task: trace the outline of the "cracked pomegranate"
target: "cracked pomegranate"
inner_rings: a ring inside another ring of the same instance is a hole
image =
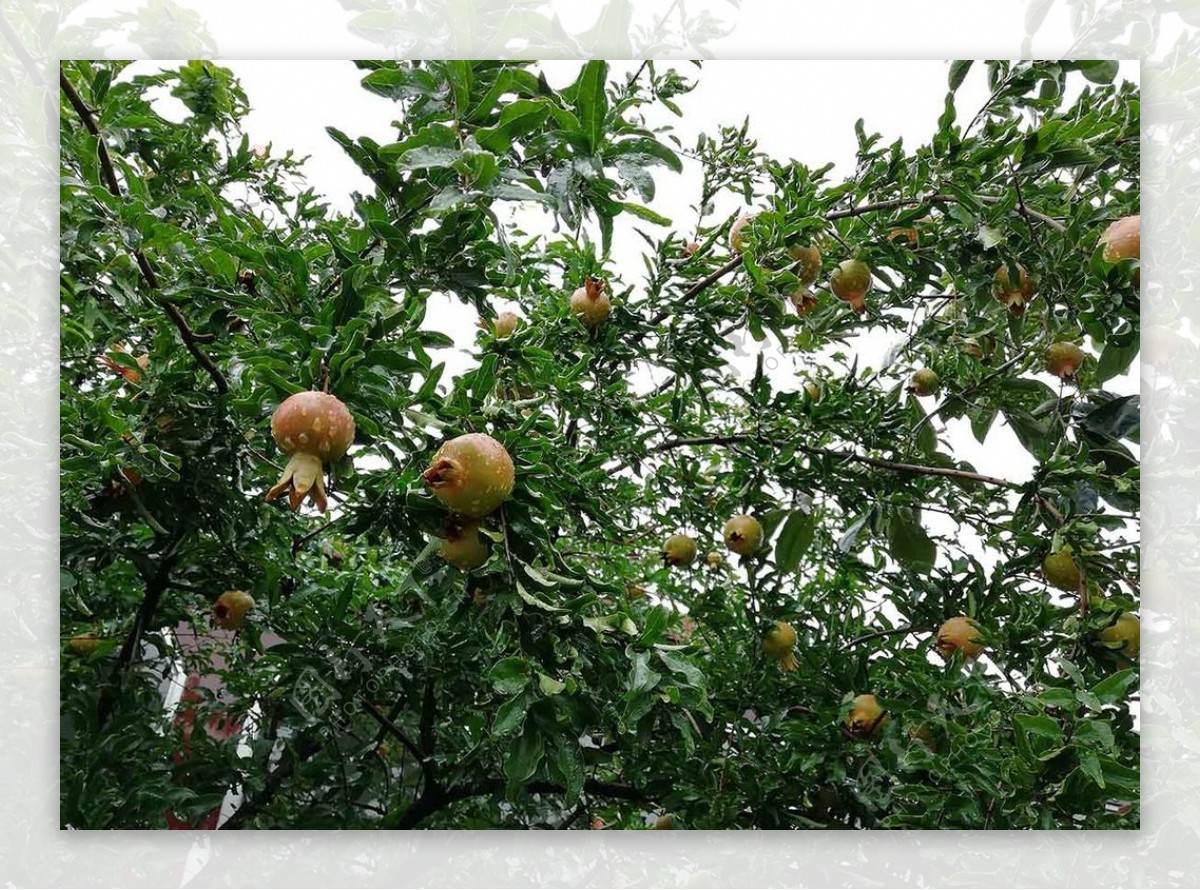
[[[1036,282],[1030,279],[1027,271],[1024,266],[1017,264],[1017,285],[1012,285],[1007,265],[997,268],[993,278],[993,295],[997,301],[1003,304],[1013,316],[1023,316],[1027,303],[1036,295]]]
[[[754,553],[761,547],[763,539],[763,528],[757,519],[748,515],[739,515],[728,520],[724,528],[723,535],[727,546],[731,551],[740,555],[748,555]]]
[[[219,627],[229,630],[237,630],[243,626],[247,612],[255,606],[255,601],[246,591],[232,590],[222,594],[213,605],[212,612],[213,620]]]
[[[871,286],[871,269],[864,261],[855,259],[843,261],[831,274],[829,282],[831,290],[837,298],[846,302],[855,313],[862,313],[866,307],[865,297]]]
[[[799,666],[793,651],[797,641],[797,634],[793,626],[789,622],[778,621],[767,631],[762,640],[762,647],[765,654],[777,662],[780,670],[784,672],[795,670]]]
[[[511,458],[502,444],[490,436],[480,433],[469,433],[445,442],[435,455],[423,478],[439,500],[451,511],[472,518],[481,518],[491,513],[510,497],[514,487],[515,471]]]
[[[570,310],[589,328],[594,328],[605,322],[611,311],[611,303],[604,280],[589,275],[582,287],[575,290],[570,299]]]
[[[290,458],[276,485],[268,491],[266,499],[269,503],[287,491],[291,509],[296,511],[307,495],[319,511],[325,512],[327,504],[323,473],[325,461],[337,461],[345,455],[354,439],[355,423],[346,406],[334,396],[316,391],[294,393],[276,409],[271,422],[272,434],[277,445]]]

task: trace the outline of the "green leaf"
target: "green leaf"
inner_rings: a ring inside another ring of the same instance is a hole
[[[1095,61],[1084,61],[1076,62],[1078,69],[1088,81],[1098,84],[1111,84],[1119,71],[1119,63],[1114,60],[1097,60]]]
[[[604,141],[608,102],[606,90],[608,63],[602,60],[592,60],[585,64],[576,83],[575,101],[574,105],[585,144],[589,151],[594,152],[599,150]]]
[[[1090,691],[1102,704],[1114,704],[1124,700],[1131,689],[1137,684],[1139,675],[1137,670],[1132,668],[1116,672],[1093,686]]]
[[[504,771],[508,781],[509,794],[516,791],[518,786],[532,777],[536,771],[544,755],[544,740],[535,723],[531,721],[526,723],[522,734],[513,740],[509,747],[504,764]]]
[[[501,704],[497,710],[491,733],[498,737],[502,737],[516,731],[523,725],[527,712],[532,700],[528,694],[523,693]]]
[[[1127,372],[1134,359],[1140,353],[1140,344],[1136,338],[1131,342],[1122,346],[1116,340],[1111,340],[1105,344],[1097,363],[1096,377],[1100,384]]]
[[[951,62],[948,81],[950,90],[953,92],[959,88],[963,82],[973,63],[973,60],[956,60]]]
[[[553,758],[554,771],[564,784],[565,792],[563,798],[563,805],[568,808],[575,806],[581,794],[585,779],[585,770],[582,751],[576,740],[563,740],[555,746]]]
[[[513,102],[505,107],[494,126],[477,130],[475,134],[476,139],[482,147],[497,154],[503,154],[510,149],[514,141],[531,133],[538,129],[550,114],[550,105],[545,99],[526,99]]]
[[[908,508],[898,508],[891,514],[888,524],[888,537],[889,553],[896,559],[915,571],[926,573],[931,570],[936,559],[937,550],[934,541],[928,536],[916,515]]]
[[[532,667],[526,659],[517,657],[507,657],[496,663],[487,674],[489,680],[495,690],[501,694],[510,695],[522,691],[530,681],[532,674]]]
[[[775,560],[780,574],[787,574],[795,571],[804,555],[808,550],[814,539],[816,528],[816,517],[799,509],[789,514],[783,525],[776,543]]]
[[[543,673],[537,672],[539,690],[543,695],[552,696],[559,694],[566,688],[565,684]]]
[[[703,673],[689,661],[682,657],[660,649],[656,651],[658,658],[669,671],[683,675],[690,686],[702,688],[706,685]]]
[[[645,207],[635,204],[627,202],[622,202],[618,204],[623,210],[627,211],[640,218],[661,226],[669,226],[673,223],[670,219],[654,212]]]

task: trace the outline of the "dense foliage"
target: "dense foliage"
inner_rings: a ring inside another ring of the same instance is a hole
[[[130,76],[121,62],[62,64],[62,824],[78,828],[165,827],[165,817],[198,824],[233,789],[242,800],[228,828],[644,827],[668,812],[684,828],[1126,828],[1138,825],[1137,664],[1097,634],[1137,606],[1138,399],[1105,390],[1138,355],[1137,260],[1106,261],[1097,241],[1110,222],[1138,212],[1139,93],[1106,62],[951,63],[945,110],[924,146],[886,145],[859,121],[857,162],[849,178],[761,154],[745,127],[723,127],[684,147],[665,130],[703,69],[645,64],[619,77],[597,60],[557,90],[529,62],[361,62],[362,84],[396,122],[391,144],[329,131],[375,185],[343,216],[303,185],[300,162],[278,146],[252,147],[238,128],[250,102],[228,70],[197,60],[163,74]],[[491,557],[468,573],[438,557],[446,513],[421,477],[444,439],[484,431],[505,445],[517,469],[513,496],[482,525]],[[329,513],[264,501],[287,459],[271,439],[270,415],[287,396],[313,388],[333,394],[351,410],[357,431],[349,456],[328,466]],[[464,301],[485,318],[466,371],[450,379],[442,359],[453,342],[426,307],[434,293]],[[971,435],[989,447],[1024,447],[1034,467],[1028,481],[983,475],[954,452]],[[654,207],[655,183],[682,170],[701,171],[695,221],[667,220]],[[868,263],[875,279],[861,315],[828,292],[829,277],[844,259]],[[948,617],[976,620],[987,649],[977,661],[935,652],[935,632]],[[222,690],[191,689],[182,721],[162,707],[164,674],[179,669],[222,676]],[[613,312],[593,329],[569,312],[570,295],[591,276],[608,282]],[[249,591],[256,604],[237,633],[211,632],[210,605],[230,589]],[[767,541],[748,557],[728,552],[722,530],[739,513],[759,519]],[[1089,355],[1074,381],[1044,373],[1048,345],[1076,341]],[[1066,545],[1082,571],[1074,590],[1057,590],[1042,577],[1042,560]],[[793,249],[818,246],[823,264],[801,315],[788,298],[803,288]],[[1020,314],[995,297],[998,270],[1016,282],[1022,268],[1037,288]],[[762,636],[779,621],[794,627],[796,669],[783,672]],[[888,717],[858,734],[844,728],[853,698],[872,692]],[[615,232],[640,231],[645,263],[618,269],[611,256]],[[960,116],[954,95],[966,76],[988,78],[988,105]],[[677,532],[696,538],[700,556],[688,566],[664,565],[663,540]],[[875,368],[858,358],[858,347],[883,335],[897,344]],[[521,321],[510,337],[492,335],[499,304],[518,304]],[[938,395],[920,398],[906,387],[918,369],[936,371]],[[731,254],[728,235],[742,205],[756,213]],[[753,374],[729,366],[731,344],[758,356]],[[169,92],[188,109],[176,123],[156,103]],[[177,629],[199,629],[199,652]]]

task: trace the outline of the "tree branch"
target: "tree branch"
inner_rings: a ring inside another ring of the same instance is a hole
[[[932,628],[928,627],[918,627],[910,624],[895,628],[868,633],[850,640],[842,645],[843,649],[859,645],[874,639],[899,634],[932,632]]]
[[[216,339],[210,336],[196,334],[178,308],[168,300],[158,295],[160,283],[148,259],[140,249],[134,247],[132,254],[155,303],[167,314],[179,332],[186,349],[214,381],[219,395],[228,393],[228,383],[222,372],[200,347],[199,343]],[[103,178],[110,193],[117,198],[122,198],[123,194],[106,144],[91,110],[82,99],[67,76],[65,70],[60,67],[60,86],[72,107],[89,133],[96,139],[98,156]]]
[[[368,712],[377,722],[400,741],[404,746],[417,760],[425,776],[427,784],[432,785],[435,780],[432,761],[393,721],[384,715],[370,702],[363,698],[362,702]]]

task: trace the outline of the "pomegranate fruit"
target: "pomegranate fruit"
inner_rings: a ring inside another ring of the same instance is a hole
[[[1140,214],[1121,218],[1110,224],[1101,235],[1100,242],[1103,247],[1103,258],[1110,263],[1131,258],[1140,258]]]
[[[1036,295],[1036,283],[1030,278],[1024,265],[1016,264],[1018,278],[1015,287],[1011,282],[1008,267],[1004,265],[998,268],[994,274],[993,281],[993,295],[997,301],[1003,304],[1013,316],[1023,316],[1027,303]]]
[[[689,536],[681,534],[676,534],[667,538],[663,547],[663,560],[668,565],[677,567],[690,565],[697,556],[697,546],[695,540]]]
[[[605,322],[611,311],[611,302],[607,292],[606,283],[601,279],[589,275],[583,286],[574,291],[570,300],[570,310],[589,328],[594,328]]]
[[[795,264],[793,270],[803,286],[811,285],[817,280],[820,274],[823,258],[819,249],[814,246],[794,245],[787,250]]]
[[[212,608],[213,621],[222,629],[233,630],[239,629],[244,625],[246,613],[255,606],[255,601],[246,591],[232,590],[224,593],[217,599]]]
[[[846,302],[855,313],[862,313],[866,307],[865,297],[871,286],[871,271],[869,265],[858,259],[842,261],[831,275],[829,282],[831,290],[837,298]]]
[[[700,250],[701,246],[697,241],[691,241],[686,244],[683,251],[686,257],[692,257]]]
[[[1043,562],[1043,573],[1047,583],[1058,589],[1074,593],[1078,592],[1081,579],[1081,574],[1078,566],[1074,560],[1070,547],[1064,547],[1058,551],[1047,556]]]
[[[1076,344],[1064,341],[1052,343],[1047,349],[1045,356],[1045,368],[1048,372],[1057,376],[1064,381],[1070,381],[1074,379],[1078,370],[1086,358],[1086,353]]]
[[[851,738],[864,739],[875,735],[890,719],[873,694],[860,694],[854,698],[851,709],[847,715],[844,726],[845,731]]]
[[[961,350],[963,354],[975,359],[982,359],[984,355],[983,349],[977,338],[967,337],[962,342]]]
[[[718,569],[725,565],[725,558],[719,551],[710,551],[706,556],[705,560],[708,567],[712,569]]]
[[[789,296],[789,300],[798,316],[802,316],[819,308],[819,301],[811,289],[806,286],[802,286]]]
[[[1119,614],[1114,623],[1097,632],[1096,637],[1110,648],[1129,658],[1137,657],[1140,651],[1140,621],[1137,616],[1126,612]]]
[[[491,513],[510,497],[514,487],[515,471],[511,458],[502,444],[490,436],[480,433],[468,433],[445,442],[435,455],[423,478],[439,500],[451,511],[470,518],[481,518]]]
[[[931,730],[924,726],[915,726],[910,729],[908,733],[910,740],[921,743],[932,753],[936,753],[937,749],[936,740]]]
[[[939,653],[948,660],[957,651],[961,651],[966,660],[973,660],[985,649],[980,639],[979,625],[965,616],[956,616],[947,620],[938,631],[935,644]]]
[[[752,221],[754,217],[750,214],[743,214],[731,225],[729,236],[729,245],[732,252],[736,254],[742,254],[744,247],[744,230]]]
[[[789,622],[777,621],[764,635],[762,641],[763,652],[770,658],[776,661],[781,671],[786,672],[794,670],[799,666],[793,651],[797,640],[797,634],[794,628]]]
[[[909,392],[920,397],[924,397],[936,394],[940,388],[940,379],[938,374],[930,369],[922,369],[915,372],[910,379],[908,387]]]
[[[479,567],[487,561],[489,554],[488,544],[480,533],[478,523],[463,523],[451,522],[446,525],[441,541],[440,556],[455,567],[465,571],[469,571]]]
[[[804,384],[804,390],[810,402],[815,403],[819,402],[821,398],[821,389],[816,383],[809,381]]]
[[[277,446],[290,457],[276,485],[269,490],[266,496],[268,503],[287,491],[291,510],[297,510],[307,495],[321,513],[327,509],[323,471],[325,461],[337,461],[345,455],[354,439],[355,423],[346,406],[336,397],[323,392],[307,391],[291,395],[276,410],[271,421],[271,430]]]
[[[764,535],[762,526],[757,519],[748,515],[740,515],[732,518],[725,524],[723,534],[727,547],[733,552],[743,556],[753,554],[761,547]]]
[[[510,311],[503,311],[497,316],[492,326],[494,336],[498,339],[506,339],[514,333],[519,321],[518,315]]]
[[[101,642],[95,633],[85,633],[73,636],[69,641],[68,646],[69,650],[74,654],[81,657],[87,657],[93,654],[98,648]]]
[[[675,830],[677,827],[676,818],[673,814],[667,813],[658,817],[654,826],[654,830]]]
[[[136,358],[137,368],[130,367],[119,362],[107,355],[102,357],[102,361],[107,368],[122,377],[128,382],[134,385],[139,385],[142,379],[142,373],[148,370],[150,359],[149,353],[144,353]],[[117,343],[112,348],[112,353],[125,355],[129,352],[123,343]]]

